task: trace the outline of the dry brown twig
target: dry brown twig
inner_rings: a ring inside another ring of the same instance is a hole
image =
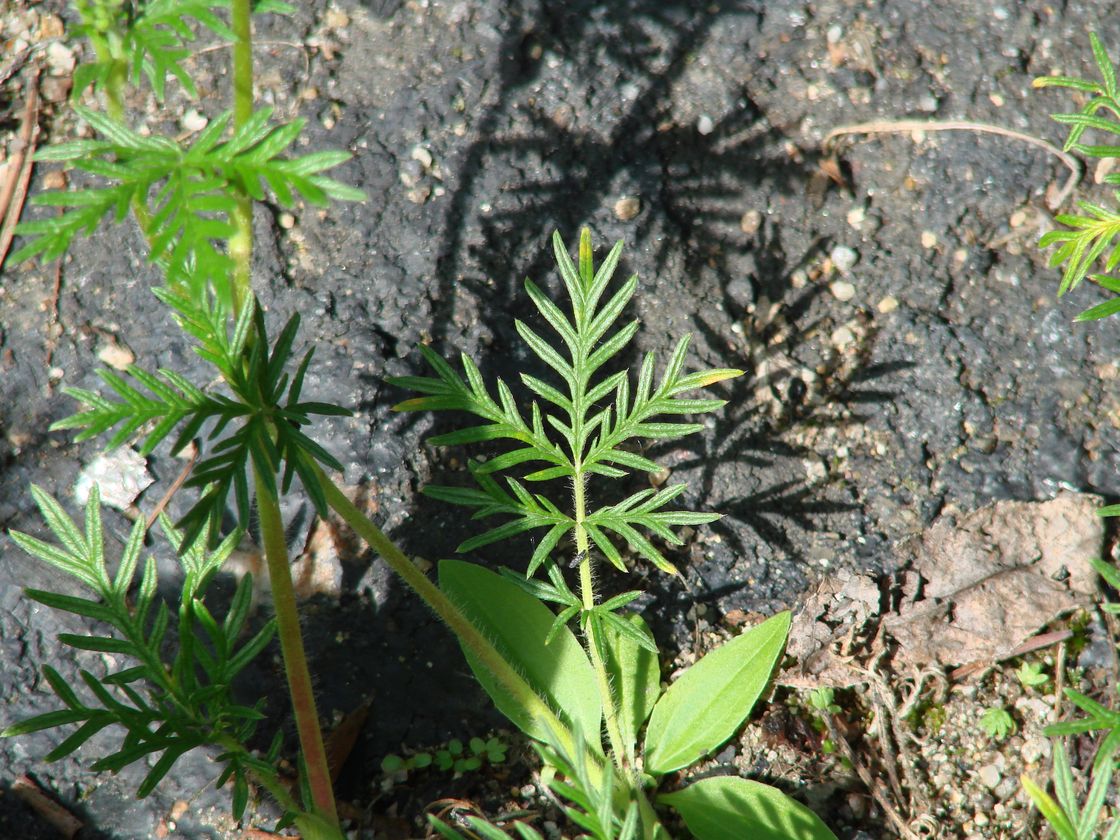
[[[37,65],[32,65],[26,87],[27,95],[14,153],[9,162],[9,175],[0,192],[0,267],[2,267],[14,235],[14,229],[22,212],[30,180],[36,141],[38,136],[38,118],[39,114],[38,87],[39,69]]]
[[[916,132],[963,131],[991,134],[1021,141],[1042,149],[1059,158],[1070,171],[1070,175],[1065,184],[1056,194],[1047,196],[1047,203],[1050,210],[1056,210],[1066,201],[1080,182],[1083,172],[1080,162],[1062,149],[1041,138],[1001,126],[978,122],[961,120],[937,121],[909,120],[883,120],[840,126],[827,133],[821,145],[823,150],[830,151],[837,138],[860,134],[888,134]]]

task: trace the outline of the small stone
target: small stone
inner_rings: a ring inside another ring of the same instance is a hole
[[[136,360],[132,351],[115,340],[111,340],[101,346],[97,354],[99,359],[106,364],[118,370],[125,370]]]
[[[919,99],[918,106],[921,111],[928,113],[932,113],[938,110],[940,104],[938,99],[931,94],[927,94]]]
[[[839,43],[843,36],[843,29],[839,24],[835,24],[830,26],[826,33],[826,39],[828,44],[835,44]]]
[[[649,473],[648,475],[651,486],[656,487],[660,487],[669,479],[671,472],[668,467],[663,467],[655,472]]]
[[[38,37],[39,41],[51,38],[62,38],[65,32],[65,25],[61,18],[56,15],[48,14],[41,17],[39,21]]]
[[[861,206],[855,206],[847,214],[846,219],[848,224],[854,229],[859,230],[866,218],[866,210]]]
[[[189,109],[183,115],[180,121],[181,128],[186,131],[195,132],[200,131],[208,125],[208,118],[196,109]]]
[[[290,212],[282,212],[278,218],[278,223],[280,227],[286,230],[289,230],[293,228],[295,224],[295,218]]]
[[[834,281],[829,287],[830,291],[835,298],[843,303],[852,300],[856,293],[856,289],[853,284],[845,281]]]
[[[1027,214],[1024,210],[1020,209],[1013,212],[1009,218],[1009,223],[1010,227],[1015,228],[1021,227],[1026,222]]]
[[[697,125],[697,129],[698,133],[705,136],[711,134],[714,130],[715,126],[713,118],[707,114],[703,114],[698,118]]]
[[[895,297],[891,296],[886,296],[879,301],[877,305],[878,312],[885,315],[895,311],[898,307],[899,303]]]
[[[91,489],[96,485],[99,489],[103,504],[121,510],[129,508],[135,500],[154,480],[148,472],[146,459],[125,445],[103,454],[94,459],[80,474],[74,488],[75,499],[83,505],[87,502]]]
[[[429,150],[417,144],[411,151],[411,159],[418,162],[426,169],[430,169],[433,163],[433,157]]]
[[[841,245],[833,248],[829,255],[833,266],[842,273],[847,273],[859,261],[859,254],[854,249]]]
[[[1000,770],[995,764],[986,764],[977,771],[980,782],[990,789],[996,787],[1002,779],[1002,775]]]
[[[745,212],[740,219],[740,227],[743,232],[748,235],[752,235],[759,230],[762,222],[762,215],[760,211],[753,209]]]
[[[72,77],[69,75],[63,75],[57,76],[49,75],[42,78],[40,82],[40,91],[45,101],[53,103],[63,102],[69,94],[72,84]]]
[[[399,178],[402,184],[407,187],[414,187],[423,175],[423,169],[419,161],[410,158],[401,165],[399,173]]]
[[[1113,171],[1117,163],[1117,159],[1113,157],[1107,157],[1100,159],[1094,170],[1094,183],[1099,184],[1104,183],[1104,179]]]
[[[920,240],[923,248],[930,249],[934,248],[937,244],[938,240],[936,234],[928,230],[922,232]]]
[[[617,218],[623,221],[628,221],[634,218],[639,214],[641,207],[640,199],[628,196],[618,199],[615,203],[613,209]]]
[[[326,13],[325,18],[325,22],[327,26],[333,29],[339,29],[347,27],[350,22],[349,16],[342,10],[335,8],[330,8]]]
[[[48,65],[53,75],[66,75],[72,72],[76,64],[76,60],[73,50],[60,41],[55,41],[48,46],[46,52]]]
[[[56,190],[65,189],[67,185],[67,176],[63,170],[52,170],[44,175],[43,180],[43,188],[49,190]]]
[[[850,328],[846,326],[842,326],[831,332],[830,341],[833,346],[838,349],[842,349],[853,343],[855,339],[854,335]]]
[[[1044,759],[1050,758],[1051,746],[1049,739],[1041,736],[1033,736],[1026,739],[1020,750],[1020,754],[1024,762],[1028,764],[1034,764]]]
[[[1003,107],[1005,104],[1005,98],[998,92],[989,93],[989,101],[996,107]]]
[[[422,205],[426,203],[431,194],[431,188],[427,185],[420,185],[406,191],[406,198],[411,202],[418,205]]]

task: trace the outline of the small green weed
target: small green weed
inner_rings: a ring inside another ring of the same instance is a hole
[[[1045,667],[1042,663],[1034,662],[1023,662],[1014,674],[1024,688],[1040,688],[1046,685],[1049,681],[1049,675],[1045,673]]]
[[[979,724],[989,738],[999,741],[1004,740],[1017,730],[1017,724],[1008,710],[1001,706],[988,708],[980,718]]]
[[[486,740],[473,736],[465,747],[460,739],[453,739],[444,747],[431,751],[420,751],[404,757],[394,754],[387,755],[382,761],[381,770],[388,775],[406,775],[413,770],[421,770],[433,767],[442,771],[449,771],[458,774],[479,770],[484,762],[493,765],[505,763],[508,746],[500,739],[494,736]]]

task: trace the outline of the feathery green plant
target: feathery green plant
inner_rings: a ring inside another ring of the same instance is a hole
[[[430,439],[436,446],[512,441],[512,449],[469,465],[474,488],[428,486],[425,494],[475,509],[474,519],[501,517],[506,520],[459,545],[466,553],[527,531],[541,534],[523,573],[506,570],[500,575],[461,561],[442,561],[439,570],[441,587],[559,713],[572,736],[562,740],[491,680],[466,651],[469,663],[500,709],[537,742],[554,792],[566,803],[567,816],[593,840],[650,840],[667,835],[647,792],[666,776],[696,764],[737,732],[762,694],[784,647],[790,615],[781,613],[709,653],[661,692],[658,646],[639,615],[623,610],[642,594],[636,590],[601,601],[595,587],[598,554],[619,571],[627,571],[627,550],[669,574],[679,574],[654,540],[681,545],[675,527],[713,522],[718,515],[677,510],[670,506],[687,488],[682,484],[643,490],[592,511],[587,504],[589,478],[622,479],[629,469],[657,473],[661,466],[633,449],[636,442],[677,438],[703,429],[702,424],[661,419],[717,410],[725,401],[685,395],[741,374],[733,368],[684,373],[689,338],[680,339],[659,378],[653,353],[645,356],[637,372],[603,372],[637,333],[637,320],[615,328],[638,285],[634,276],[608,295],[621,252],[620,242],[595,269],[589,230],[581,231],[577,264],[573,264],[558,233],[553,236],[554,253],[570,308],[569,316],[529,279],[524,286],[539,314],[557,335],[556,347],[521,320],[515,324],[519,336],[559,381],[555,385],[529,373],[520,378],[536,398],[525,415],[505,381],[495,382],[496,400],[474,361],[463,354],[461,375],[429,347],[420,347],[435,377],[398,377],[390,382],[424,395],[398,404],[398,411],[466,411],[484,422]],[[832,835],[817,817],[772,787],[736,778],[717,789],[695,783],[656,800],[676,808],[699,840],[742,836],[830,839]],[[472,819],[466,836],[507,837],[504,829]],[[733,787],[737,807],[711,818],[696,816],[718,806]],[[567,504],[541,490],[551,480],[571,489]],[[564,567],[579,567],[575,590],[565,581]],[[432,820],[443,836],[458,837],[457,828]],[[560,555],[567,538],[574,543],[567,563]],[[568,626],[576,618],[583,646]]]

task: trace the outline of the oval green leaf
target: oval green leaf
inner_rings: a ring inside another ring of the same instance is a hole
[[[755,840],[836,840],[835,836],[815,813],[772,786],[737,777],[717,777],[700,780],[680,791],[659,797],[659,801],[672,807],[679,812],[691,833],[699,840],[742,840],[745,836]]]
[[[544,641],[552,627],[555,616],[547,606],[510,581],[478,565],[458,560],[442,560],[439,565],[440,588],[456,603],[471,622],[490,639],[498,650],[548,705],[570,724],[577,726],[589,743],[597,743],[601,728],[601,707],[594,671],[576,636],[566,627],[558,631],[547,646]],[[499,685],[487,669],[464,647],[464,654],[474,674],[502,713],[529,736],[550,744],[553,739],[546,727],[525,707]]]
[[[657,656],[608,622],[603,622],[603,630],[607,651],[605,664],[615,690],[619,706],[620,727],[628,751],[637,743],[638,732],[649,716],[660,693],[660,670]],[[635,613],[619,615],[620,620],[625,621],[634,626],[637,631],[648,636],[650,631],[641,616]]]
[[[654,775],[661,775],[691,765],[730,738],[745,720],[768,683],[771,673],[783,650],[790,625],[791,614],[787,611],[776,615],[711,652],[685,672],[664,694],[653,710],[645,740],[645,770]]]

